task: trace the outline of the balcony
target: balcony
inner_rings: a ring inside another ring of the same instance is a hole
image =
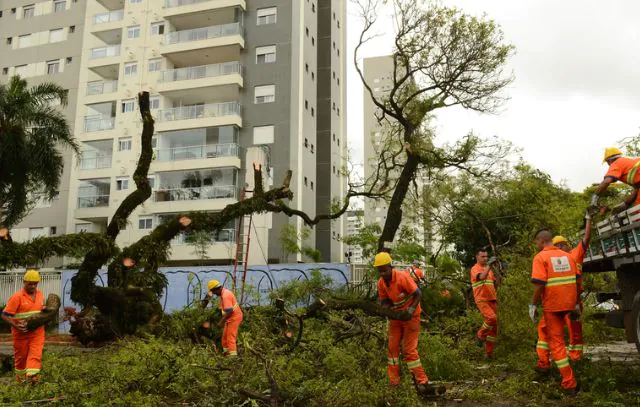
[[[183,188],[163,189],[159,188],[155,191],[154,200],[157,202],[182,201],[204,200],[221,199],[237,199],[237,187],[233,185],[224,185],[222,186],[207,186],[187,188]]]
[[[100,81],[88,82],[86,92],[86,96],[99,95],[116,92],[118,89],[118,80],[113,80],[111,81]]]
[[[120,60],[121,47],[120,43],[115,45],[110,45],[101,47],[93,48],[89,50],[89,56],[88,67],[91,68],[100,66],[111,65],[115,65],[119,64]]]
[[[76,207],[79,209],[84,208],[109,207],[109,199],[110,195],[95,195],[93,196],[79,196],[77,202],[78,206]]]
[[[100,154],[83,152],[81,156],[79,161],[80,167],[83,170],[103,169],[111,167],[112,157],[111,155],[104,155]]]
[[[233,125],[241,127],[241,106],[239,102],[225,102],[223,103],[197,104],[161,110],[157,110],[156,119],[157,122],[156,131],[169,131],[183,129],[187,129]]]
[[[219,47],[228,47],[235,48],[237,53],[237,47],[244,48],[244,39],[242,38],[243,28],[239,22],[212,26],[207,27],[183,30],[172,32],[165,35],[162,42],[161,52],[166,55],[184,52],[191,53],[197,50]],[[179,56],[174,56],[173,59],[179,60]]]
[[[196,159],[226,157],[238,157],[239,147],[237,144],[218,144],[216,145],[210,145],[192,146],[162,149],[157,150],[157,161],[175,161]]]
[[[93,115],[91,116],[85,116],[84,121],[84,132],[88,133],[108,130],[114,129],[115,125],[115,117],[106,117],[102,115]]]
[[[226,229],[221,229],[211,234],[211,243],[231,243],[235,242],[237,233],[236,229],[230,228],[224,228]],[[185,233],[181,233],[174,238],[170,241],[171,245],[182,245],[187,244],[187,236]]]
[[[212,93],[217,95],[218,100],[237,100],[240,96],[239,90],[243,85],[243,79],[241,74],[242,68],[239,62],[226,62],[224,63],[186,67],[162,72],[159,79],[158,92],[166,94],[169,98],[184,99],[187,94],[193,97],[196,95],[202,99],[208,98]]]
[[[93,17],[93,25],[101,24],[105,24],[106,23],[119,21],[123,20],[124,14],[124,9],[119,9],[121,10],[117,10],[101,13],[95,14]]]
[[[225,63],[213,64],[207,65],[175,69],[162,72],[159,81],[163,83],[179,81],[184,81],[230,75],[235,74],[240,74],[241,70],[241,66],[239,62],[227,62]]]

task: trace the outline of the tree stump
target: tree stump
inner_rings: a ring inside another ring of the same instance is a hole
[[[49,295],[45,304],[45,308],[39,313],[31,316],[25,319],[27,325],[27,329],[31,331],[56,319],[59,313],[59,310],[61,305],[61,301],[59,296],[55,294],[49,294]]]

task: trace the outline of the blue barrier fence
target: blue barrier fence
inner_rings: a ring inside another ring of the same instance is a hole
[[[250,266],[247,271],[245,293],[245,305],[254,305],[267,304],[269,293],[284,283],[295,280],[309,279],[312,271],[317,270],[323,275],[331,278],[333,286],[337,287],[350,284],[351,278],[351,268],[350,264],[320,263],[304,264],[279,264],[267,266]],[[222,282],[226,288],[232,288],[232,278],[233,266],[215,266],[211,267],[170,267],[160,268],[160,272],[167,276],[168,284],[160,300],[164,310],[168,313],[179,310],[204,297],[207,291],[206,284],[211,279],[216,279]],[[80,308],[70,300],[71,278],[76,274],[77,270],[70,270],[61,272],[62,306]],[[106,270],[101,270],[96,279],[96,285],[106,286],[107,280]],[[236,284],[236,292],[240,293],[242,281],[242,273],[238,273],[238,280]],[[69,328],[68,323],[60,324],[60,331],[68,332]]]

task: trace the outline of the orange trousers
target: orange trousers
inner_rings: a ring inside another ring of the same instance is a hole
[[[573,361],[581,360],[583,355],[583,350],[582,325],[580,319],[571,319],[570,315],[566,315],[564,321],[568,329],[569,337],[569,344],[566,348],[569,352],[569,358]],[[538,357],[538,362],[537,366],[541,368],[550,368],[550,358],[546,332],[546,324],[544,318],[541,318],[538,325],[538,340],[536,350]]]
[[[537,367],[545,369],[550,368],[549,352],[559,370],[562,376],[561,386],[566,389],[570,389],[575,388],[577,384],[567,356],[564,339],[564,327],[570,312],[566,311],[563,312],[544,312],[544,318],[539,321],[538,328],[539,341],[536,348],[538,355]]]
[[[498,325],[497,316],[497,301],[480,301],[476,303],[484,318],[483,324],[477,333],[477,336],[480,340],[485,341],[485,351],[487,355],[492,355],[494,350],[497,337],[497,329]]]
[[[240,313],[239,316],[234,316],[225,322],[222,338],[222,342],[223,354],[226,356],[237,356],[237,344],[236,346],[238,330],[241,323],[242,323],[243,317],[242,313]]]
[[[399,362],[400,348],[401,343],[405,363],[406,363],[415,379],[418,384],[427,384],[428,378],[423,369],[417,349],[420,327],[420,321],[419,316],[414,316],[410,321],[390,320],[388,326],[388,364],[387,371],[391,385],[396,385],[400,384],[400,364]]]
[[[35,331],[26,333],[17,332],[13,332],[14,362],[16,377],[17,381],[23,381],[25,376],[30,377],[39,375],[41,368],[42,355],[45,339],[45,334],[44,327],[38,327]]]

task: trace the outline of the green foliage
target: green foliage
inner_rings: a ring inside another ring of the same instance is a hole
[[[60,148],[69,148],[78,154],[79,148],[70,131],[69,126],[62,112],[52,104],[59,102],[65,107],[67,103],[67,90],[51,82],[47,82],[27,88],[27,81],[17,76],[12,76],[7,84],[0,84],[0,205],[3,209],[0,213],[0,225],[10,227],[18,223],[27,214],[40,198],[53,199],[57,196],[64,164]]]
[[[280,236],[280,241],[283,253],[285,258],[299,253],[305,256],[313,262],[321,262],[321,255],[320,251],[304,243],[311,236],[311,228],[304,226],[299,233],[295,225],[287,224],[282,228]]]
[[[424,259],[426,252],[424,246],[420,244],[415,230],[403,225],[400,229],[393,248],[392,255],[394,262],[405,263],[409,263],[418,259]],[[342,241],[347,245],[362,247],[363,255],[365,261],[374,257],[377,252],[378,240],[381,234],[382,230],[379,224],[375,223],[371,223],[361,227],[356,234],[342,238]]]
[[[281,285],[277,290],[270,293],[270,299],[280,298],[285,299],[288,304],[295,307],[308,305],[312,300],[324,294],[328,293],[328,288],[332,282],[331,277],[327,276],[316,270],[312,270],[308,279],[304,278],[290,281]]]
[[[201,261],[203,266],[205,260],[208,259],[208,250],[212,244],[213,240],[211,233],[203,230],[199,230],[186,235],[185,242],[194,248],[194,253]]]

